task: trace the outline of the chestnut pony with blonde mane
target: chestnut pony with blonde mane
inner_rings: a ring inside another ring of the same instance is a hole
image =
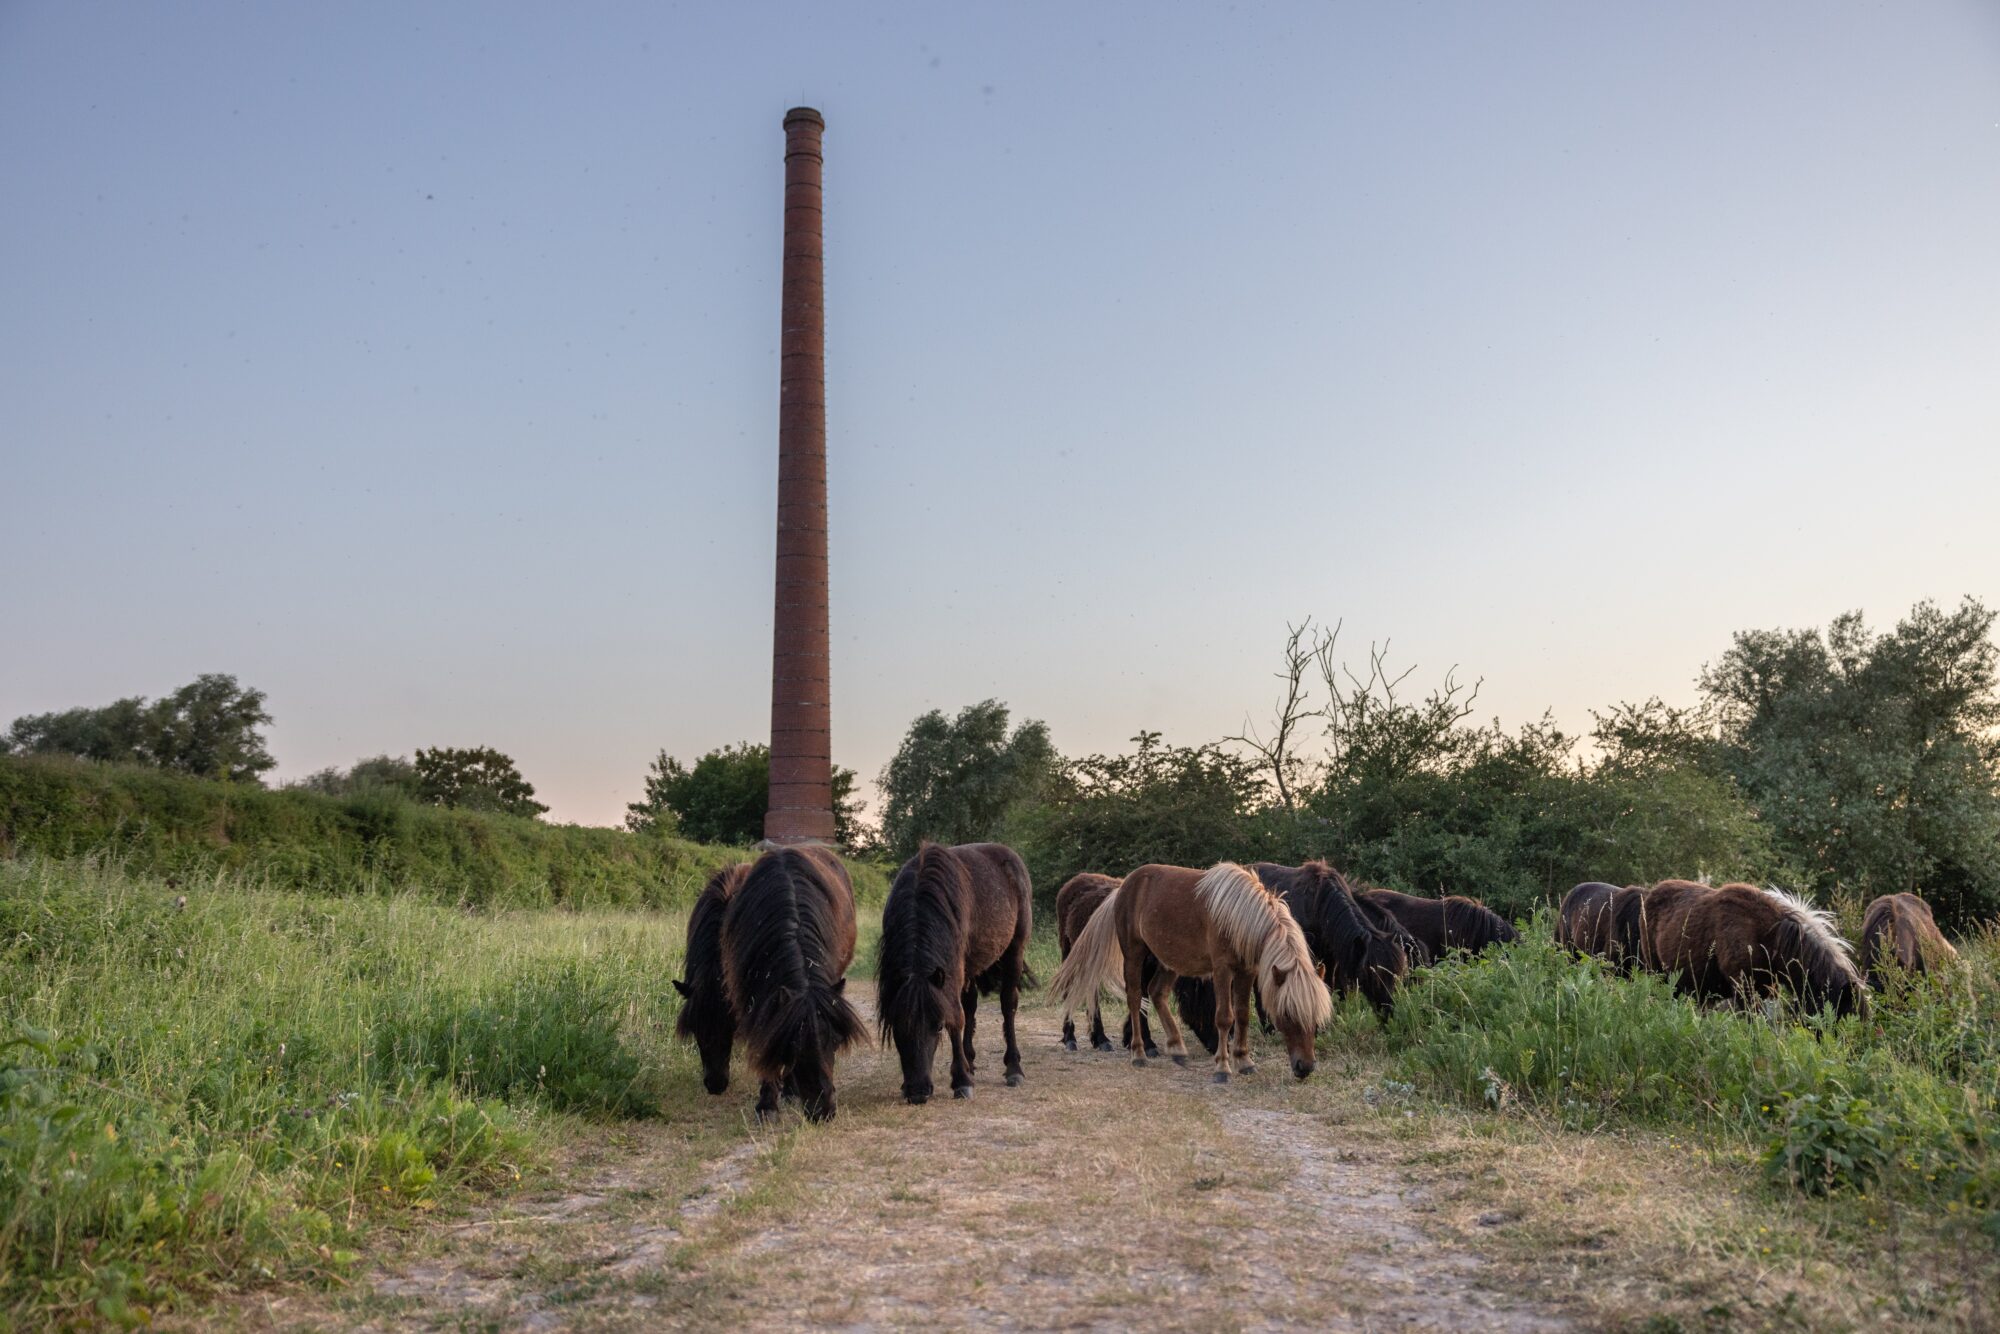
[[[1736,883],[1715,888],[1693,882],[1669,880],[1655,885],[1644,894],[1642,947],[1645,965],[1656,972],[1678,975],[1678,990],[1707,999],[1740,1000],[1750,995],[1770,995],[1781,987],[1792,992],[1806,1010],[1832,1009],[1837,1015],[1867,1014],[1866,989],[1847,942],[1839,936],[1830,915],[1783,891]]]
[[[1232,1071],[1249,1075],[1248,1021],[1252,986],[1284,1039],[1294,1075],[1303,1080],[1315,1069],[1314,1034],[1331,1014],[1331,1003],[1298,924],[1284,904],[1244,867],[1226,861],[1206,870],[1148,864],[1131,872],[1096,911],[1054,977],[1051,989],[1065,1006],[1083,1008],[1104,988],[1123,978],[1128,1012],[1139,1013],[1142,1000],[1150,994],[1173,1060],[1186,1065],[1186,1042],[1164,999],[1178,976],[1211,976],[1215,982],[1218,1032],[1229,1039],[1218,1042],[1214,1080],[1227,1083]],[[1137,1034],[1127,1040],[1135,1066],[1147,1063]],[[1157,961],[1158,971],[1147,978],[1148,958]]]

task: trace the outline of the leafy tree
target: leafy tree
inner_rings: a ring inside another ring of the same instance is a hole
[[[635,832],[676,833],[699,842],[744,846],[761,841],[768,807],[770,754],[768,744],[743,742],[703,754],[690,768],[661,750],[645,778],[645,799],[628,805],[627,827]],[[853,846],[861,835],[855,771],[835,765],[832,774],[836,838],[842,845]]]
[[[1009,707],[995,699],[964,707],[953,719],[934,709],[916,719],[877,781],[883,798],[883,838],[893,857],[908,858],[925,838],[948,844],[996,838],[1008,809],[1038,794],[1058,762],[1045,723],[1029,720],[1008,733]]]
[[[1120,875],[1149,862],[1204,866],[1225,858],[1248,859],[1261,854],[1256,817],[1265,788],[1252,762],[1213,746],[1173,747],[1163,744],[1161,733],[1147,731],[1133,738],[1137,750],[1127,755],[1095,755],[1058,764],[1034,802],[1016,807],[1005,824],[1005,838],[1025,854],[1037,884],[1047,893],[1076,871],[1093,870]]]
[[[352,796],[377,793],[420,801],[421,783],[415,765],[406,757],[395,757],[384,754],[357,761],[349,771],[331,766],[310,774],[289,786],[332,796]]]
[[[1874,635],[1857,612],[1838,617],[1827,630],[1739,632],[1729,652],[1703,672],[1700,686],[1720,716],[1723,762],[1753,799],[1781,846],[1823,893],[1842,888],[1862,899],[1893,891],[1916,891],[1932,901],[1941,919],[1958,923],[2000,907],[2000,691],[1995,691],[2000,652],[1992,638],[1995,613],[1970,597],[1951,613],[1923,601],[1890,634]]]
[[[140,696],[122,699],[101,708],[82,708],[15,719],[7,736],[7,749],[23,753],[67,754],[93,760],[147,764],[193,776],[256,783],[276,763],[267,751],[261,729],[271,724],[263,691],[241,687],[232,675],[206,674],[149,705]]]
[[[547,806],[533,799],[534,789],[522,776],[511,758],[490,747],[417,749],[414,764],[418,798],[425,803],[454,808],[491,811],[534,818],[547,811]]]

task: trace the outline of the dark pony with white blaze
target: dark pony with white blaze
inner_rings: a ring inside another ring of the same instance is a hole
[[[1385,1021],[1393,1011],[1395,991],[1413,963],[1409,933],[1384,910],[1370,911],[1359,903],[1349,882],[1324,860],[1312,860],[1296,868],[1260,862],[1253,868],[1258,878],[1285,902],[1301,926],[1313,955],[1326,966],[1328,983],[1343,997],[1359,990]]]
[[[878,1013],[882,1037],[893,1041],[902,1064],[904,1097],[913,1104],[926,1103],[934,1088],[931,1071],[941,1031],[950,1037],[952,1094],[959,1098],[970,1097],[976,1061],[974,1041],[978,997],[998,991],[1002,1015],[1006,1084],[1018,1085],[1023,1079],[1015,1026],[1027,944],[1031,930],[1031,885],[1024,862],[1009,847],[988,843],[947,847],[926,843],[897,873],[884,908],[878,971]]]
[[[1511,923],[1473,898],[1456,895],[1433,899],[1370,886],[1356,892],[1363,907],[1380,906],[1416,941],[1426,958],[1411,962],[1433,962],[1455,951],[1476,956],[1490,946],[1513,942],[1518,933]]]
[[[724,984],[750,1069],[760,1080],[759,1116],[776,1112],[780,1091],[797,1098],[808,1119],[831,1119],[836,1109],[833,1070],[838,1053],[866,1036],[863,1022],[844,994],[845,976],[856,946],[856,919],[851,883],[841,861],[825,847],[778,847],[760,857],[725,903],[721,929]]]
[[[695,1044],[702,1063],[704,1086],[710,1094],[719,1095],[727,1091],[736,1024],[725,987],[721,939],[724,906],[750,872],[751,863],[739,863],[716,870],[698,896],[688,918],[685,960],[686,979],[675,979],[673,984],[683,1000],[675,1025],[678,1036]]]
[[[1871,902],[1864,911],[1860,962],[1871,986],[1879,990],[1885,988],[1890,968],[1898,968],[1908,974],[1923,974],[1946,966],[1957,957],[1957,952],[1938,929],[1929,905],[1913,893],[1885,894]]]
[[[1657,972],[1676,975],[1678,990],[1707,999],[1736,1000],[1788,989],[1806,1010],[1866,1015],[1866,989],[1847,942],[1837,934],[1831,915],[1782,890],[1739,884],[1710,887],[1689,881],[1662,881],[1644,893],[1644,951],[1645,965]]]
[[[1565,897],[1559,910],[1555,936],[1557,943],[1578,955],[1601,957],[1627,975],[1643,963],[1645,887],[1618,886],[1602,882],[1585,882],[1574,887]]]

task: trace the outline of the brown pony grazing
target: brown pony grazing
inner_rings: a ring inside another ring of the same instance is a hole
[[[1831,916],[1782,891],[1735,883],[1717,888],[1671,879],[1644,892],[1642,952],[1646,965],[1656,971],[1678,975],[1677,990],[1705,998],[1732,1000],[1751,994],[1770,995],[1781,985],[1793,992],[1805,1008],[1816,1011],[1829,1008],[1839,1015],[1867,1013],[1865,989],[1846,942],[1835,931]]]
[[[1945,967],[1958,953],[1937,928],[1929,904],[1914,894],[1898,893],[1879,897],[1868,905],[1863,919],[1860,961],[1870,985],[1880,991],[1887,980],[1888,967],[1892,963],[1908,974],[1921,974]]]
[[[1556,929],[1556,942],[1576,954],[1597,956],[1613,964],[1622,973],[1628,974],[1642,964],[1643,912],[1646,890],[1638,885],[1621,887],[1601,882],[1586,882],[1573,887],[1561,904]]]
[[[878,969],[878,1020],[883,1038],[893,1040],[902,1065],[904,1099],[913,1104],[925,1104],[934,1089],[931,1068],[941,1030],[950,1036],[952,1095],[970,1098],[976,1057],[973,1042],[978,996],[998,990],[1003,1019],[1005,1083],[1017,1086],[1023,1078],[1014,1024],[1031,924],[1031,886],[1026,866],[1012,849],[992,842],[945,847],[927,842],[896,874],[884,909]]]
[[[1385,907],[1362,905],[1343,876],[1322,859],[1294,867],[1258,862],[1254,868],[1257,877],[1285,902],[1303,930],[1314,957],[1324,963],[1329,983],[1344,997],[1359,989],[1385,1021],[1393,1009],[1395,991],[1414,961],[1422,962],[1421,945]]]
[[[760,856],[725,903],[720,934],[725,989],[750,1069],[760,1079],[759,1118],[777,1111],[780,1091],[797,1098],[809,1120],[822,1121],[835,1116],[834,1061],[840,1051],[865,1037],[863,1021],[844,995],[845,975],[856,947],[856,915],[850,879],[838,856],[822,846],[778,847]]]
[[[721,932],[725,905],[750,872],[751,863],[738,863],[715,871],[699,895],[689,915],[685,959],[686,979],[672,982],[684,1001],[675,1022],[677,1035],[694,1043],[702,1061],[704,1086],[710,1094],[719,1095],[727,1090],[736,1023],[724,984]]]
[[[1147,864],[1130,873],[1093,915],[1057,973],[1051,988],[1067,1007],[1082,1007],[1102,988],[1123,978],[1128,1012],[1136,1014],[1148,993],[1167,1036],[1167,1050],[1177,1064],[1186,1064],[1186,1048],[1179,1028],[1164,1001],[1177,976],[1211,976],[1215,984],[1218,1030],[1231,1040],[1217,1045],[1215,1082],[1227,1082],[1233,1065],[1243,1075],[1254,1071],[1248,1052],[1249,995],[1253,986],[1285,1041],[1294,1074],[1304,1080],[1315,1068],[1314,1036],[1332,1009],[1301,930],[1283,903],[1240,865],[1225,862],[1206,870]],[[1136,1034],[1127,1044],[1137,1066],[1147,1061]],[[1158,963],[1158,972],[1146,979],[1147,955]]]
[[[1457,895],[1436,899],[1420,897],[1372,886],[1355,892],[1363,906],[1378,906],[1386,910],[1417,941],[1432,962],[1456,950],[1475,956],[1491,945],[1512,942],[1518,937],[1512,924],[1477,900]]]
[[[1060,957],[1066,959],[1089,919],[1120,882],[1118,878],[1097,873],[1084,872],[1070,878],[1057,892],[1056,903]],[[1090,1022],[1089,1036],[1094,1049],[1103,1052],[1115,1050],[1102,1024],[1100,997],[1093,995],[1089,1008]],[[1070,1051],[1079,1050],[1072,1012],[1066,1009],[1063,1014],[1062,1045]],[[1156,1058],[1160,1054],[1151,1034],[1151,1028],[1142,1009],[1138,1017],[1142,1028],[1142,1040],[1148,1056]],[[1121,1042],[1129,1047],[1132,1016],[1127,1015]]]

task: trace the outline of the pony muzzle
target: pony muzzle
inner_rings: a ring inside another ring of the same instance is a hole
[[[1297,1079],[1304,1080],[1314,1073],[1316,1066],[1315,1060],[1302,1058],[1294,1058],[1291,1063],[1292,1072]]]

